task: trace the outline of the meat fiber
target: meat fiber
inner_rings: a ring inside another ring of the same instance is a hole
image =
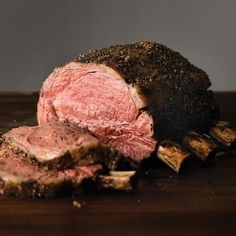
[[[213,93],[208,90],[210,83],[207,73],[194,66],[178,53],[158,43],[139,42],[134,44],[114,46],[97,50],[93,50],[79,56],[72,61],[55,69],[49,76],[41,89],[37,115],[39,124],[55,121],[70,121],[87,128],[99,139],[103,142],[109,144],[126,156],[130,157],[137,162],[151,155],[155,148],[157,141],[169,138],[176,140],[182,138],[185,133],[192,130],[204,132],[213,124],[218,116],[218,110]]]
[[[15,195],[23,197],[34,197],[32,198],[41,197],[64,196],[66,195],[83,191],[84,184],[90,180],[94,180],[97,172],[101,170],[101,165],[76,166],[72,169],[68,169],[59,171],[53,170],[49,170],[45,168],[41,168],[27,161],[20,157],[20,154],[17,154],[10,148],[4,142],[0,148],[0,193],[3,194]]]
[[[115,169],[118,165],[122,163],[122,156],[116,151],[104,145],[96,138],[91,135],[88,130],[83,129],[76,125],[70,123],[54,122],[52,123],[48,123],[40,126],[30,127],[24,126],[10,130],[10,131],[3,135],[3,139],[16,153],[20,152],[22,157],[33,163],[37,163],[41,166],[46,166],[52,169],[64,169],[78,165],[85,165],[99,163],[105,165],[111,169]]]
[[[83,127],[87,127],[99,139],[103,142],[111,144],[124,155],[132,157],[137,155],[137,158],[148,157],[155,147],[155,140],[152,138],[153,134],[152,126],[153,122],[151,117],[145,111],[139,114],[139,108],[142,108],[141,102],[136,104],[132,97],[132,93],[138,97],[134,89],[128,87],[126,83],[117,75],[112,76],[109,74],[114,72],[110,70],[106,73],[106,67],[102,65],[101,66],[86,64],[72,62],[64,67],[59,69],[45,82],[42,90],[38,108],[38,118],[40,124],[52,121],[58,120],[62,121],[67,120],[76,123]],[[80,73],[84,73],[84,76]],[[63,78],[60,80],[57,78]]]

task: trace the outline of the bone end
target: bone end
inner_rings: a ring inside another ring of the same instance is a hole
[[[217,126],[212,127],[209,132],[212,137],[217,141],[225,146],[234,149],[232,148],[236,148],[236,131],[228,126],[225,125],[220,122],[216,125]]]
[[[158,148],[157,153],[157,157],[163,161],[164,162],[177,173],[180,173],[189,159],[191,155],[191,154],[183,148],[177,143],[173,142],[174,141],[164,140],[166,141],[162,141]]]
[[[104,189],[117,190],[122,191],[129,192],[133,190],[134,186],[136,171],[111,171],[110,170],[109,175],[99,175],[98,178],[98,184],[99,188]]]
[[[183,141],[183,145],[191,152],[195,155],[202,161],[208,161],[212,159],[216,156],[217,149],[218,147],[214,141],[208,136],[206,135],[202,135],[195,132],[190,132],[184,137]]]

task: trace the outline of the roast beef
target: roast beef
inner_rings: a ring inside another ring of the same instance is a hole
[[[48,123],[40,126],[30,127],[24,126],[13,129],[3,135],[3,139],[16,154],[20,153],[21,158],[27,159],[30,162],[39,164],[41,166],[46,166],[51,169],[63,169],[70,168],[76,165],[85,165],[97,163],[102,164],[110,169],[115,169],[125,164],[125,160],[118,152],[107,146],[102,144],[99,140],[91,135],[89,131],[78,126],[67,122],[66,123],[60,122],[54,122],[52,123]]]
[[[49,170],[46,168],[42,168],[27,161],[22,158],[20,158],[20,154],[16,154],[7,144],[3,143],[0,148],[0,194],[6,194],[15,195],[23,197],[44,197],[63,196],[74,193],[81,193],[86,182],[95,179],[96,173],[102,169],[101,165],[97,164],[85,166],[76,166],[72,169],[68,169],[59,171],[55,170]]]
[[[72,61],[58,67],[51,73],[44,83],[40,93],[37,116],[39,124],[55,121],[70,121],[87,128],[101,141],[112,146],[126,156],[130,157],[137,162],[149,156],[155,149],[157,141],[169,138],[176,140],[181,139],[186,132],[195,130],[203,133],[214,123],[218,116],[218,108],[212,91],[208,90],[210,83],[208,76],[204,71],[196,67],[178,53],[158,43],[144,42],[139,42],[134,44],[113,46],[97,50],[92,50],[87,53],[80,55]]]

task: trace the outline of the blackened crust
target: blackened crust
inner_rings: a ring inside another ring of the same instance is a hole
[[[112,68],[120,73],[127,83],[131,84],[132,83],[137,84],[141,87],[153,88],[152,83],[159,82],[164,85],[178,89],[178,88],[190,90],[195,90],[196,86],[200,89],[207,89],[210,85],[210,81],[206,73],[202,70],[189,63],[189,61],[178,53],[161,44],[152,42],[140,42],[133,44],[121,45],[117,45],[106,48],[95,50],[91,50],[87,53],[81,54],[73,60],[76,62],[104,64]]]
[[[165,46],[158,43],[148,42],[138,42],[133,44],[111,46],[111,47],[96,50],[92,50],[85,54],[81,54],[72,61],[76,62],[104,64],[116,70],[124,79],[128,84],[132,84],[136,86],[139,93],[147,105],[145,109],[153,116],[154,122],[155,136],[160,140],[167,138],[171,138],[175,140],[181,139],[186,132],[193,130],[204,132],[218,119],[219,112],[213,92],[207,90],[211,84],[208,75],[202,70],[193,65],[185,58],[177,52],[172,50]]]

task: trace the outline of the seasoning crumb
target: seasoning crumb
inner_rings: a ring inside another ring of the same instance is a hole
[[[77,208],[81,208],[82,205],[81,204],[79,201],[74,200],[73,202],[73,206]]]
[[[129,55],[124,58],[125,62],[128,62],[130,60],[130,56]]]

